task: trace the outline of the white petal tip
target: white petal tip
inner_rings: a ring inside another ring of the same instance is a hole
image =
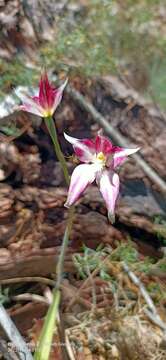
[[[62,83],[61,87],[60,85],[60,89],[63,93],[63,91],[67,85],[68,81],[68,77],[64,82],[65,83]]]
[[[70,136],[68,135],[64,132],[64,136],[67,141],[73,145],[75,145],[78,141],[78,139]]]
[[[64,136],[67,141],[68,141],[67,138],[68,140],[68,136],[64,131]]]
[[[64,204],[64,207],[68,208],[69,210],[70,206],[67,202]]]
[[[134,150],[133,153],[135,153],[141,149],[141,147],[137,147],[139,148],[132,149]]]
[[[113,212],[108,212],[108,219],[112,225],[113,224],[115,223],[115,214],[111,213]]]

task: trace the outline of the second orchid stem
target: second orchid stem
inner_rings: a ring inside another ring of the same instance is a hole
[[[69,238],[71,231],[73,222],[74,212],[74,207],[71,207],[69,210],[68,220],[67,224],[63,238],[63,243],[62,241],[61,249],[59,257],[58,262],[56,269],[56,289],[58,289],[60,288],[61,280],[62,280],[63,268],[65,254],[68,244]]]
[[[45,118],[45,123],[48,130],[50,136],[54,145],[56,155],[61,165],[64,175],[65,180],[68,186],[70,181],[70,177],[69,175],[65,158],[61,150],[58,138],[56,129],[53,118],[51,117],[47,118]]]

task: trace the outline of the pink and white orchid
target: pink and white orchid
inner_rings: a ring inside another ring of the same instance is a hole
[[[72,205],[77,201],[88,185],[92,183],[96,180],[96,182],[103,197],[105,201],[108,212],[108,217],[111,222],[115,221],[114,220],[115,203],[119,193],[119,185],[120,183],[118,174],[114,170],[125,161],[128,155],[138,152],[139,148],[131,149],[123,148],[113,145],[109,139],[105,137],[99,132],[95,140],[85,139],[78,139],[64,134],[66,140],[73,145],[74,150],[76,155],[83,164],[78,165],[73,172],[71,178],[68,194],[67,200],[65,204],[66,207],[70,207]]]
[[[28,112],[32,113],[41,117],[47,118],[52,116],[54,113],[62,98],[63,91],[67,83],[67,80],[58,88],[53,87],[50,83],[46,72],[44,72],[41,77],[39,85],[39,91],[38,96],[30,96],[22,91],[17,91],[16,89],[16,94],[20,99],[22,101],[23,105],[19,106],[19,109]]]

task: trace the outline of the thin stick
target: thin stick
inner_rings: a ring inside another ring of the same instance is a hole
[[[14,346],[18,353],[21,360],[33,360],[31,353],[28,348],[21,335],[13,322],[5,309],[1,303],[0,306],[0,324],[7,336]]]
[[[96,289],[93,277],[92,276],[88,265],[87,263],[86,271],[87,269],[87,274],[90,280],[92,287],[92,299],[93,303],[92,305],[92,309],[91,313],[94,314],[96,309],[97,302],[96,295]]]
[[[150,310],[150,312],[148,309],[144,309],[144,311],[146,314],[150,319],[151,320],[166,332],[166,325],[162,320],[159,315],[158,316],[157,310],[152,300],[144,286],[141,282],[139,278],[130,270],[127,264],[123,262],[122,266],[123,266],[124,271],[128,274],[129,277],[138,288],[139,286],[139,289]]]
[[[25,282],[37,282],[52,286],[56,285],[55,284],[55,281],[44,277],[37,277],[33,276],[35,277],[19,277],[7,279],[0,280],[0,285],[4,285],[5,283],[5,285],[14,283]]]
[[[51,303],[46,299],[46,298],[42,296],[37,294],[28,293],[24,293],[22,294],[16,295],[11,297],[12,300],[17,301],[28,301],[37,302],[44,303],[48,305]]]
[[[151,321],[161,328],[164,332],[166,335],[166,325],[161,319],[158,315],[157,318],[152,312],[147,309],[144,309],[145,314],[149,317]]]
[[[84,98],[84,96],[77,91],[72,87],[68,85],[67,87],[67,91],[69,95],[73,98],[73,100],[77,101],[81,107],[89,113],[90,113],[93,119],[103,127],[108,134],[112,136],[113,140],[123,147],[129,147],[129,145],[125,138],[110,124],[108,122],[101,113],[99,113],[91,103]],[[146,175],[156,184],[157,184],[164,193],[166,193],[166,184],[165,182],[150,166],[141,156],[137,154],[133,154],[133,157],[139,165],[143,170]]]

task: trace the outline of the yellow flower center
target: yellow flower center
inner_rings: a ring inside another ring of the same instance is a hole
[[[106,160],[106,156],[102,153],[104,152],[99,152],[96,157],[97,160],[102,163],[105,164]]]
[[[46,118],[52,116],[52,109],[46,109],[48,110],[44,110],[43,113],[43,117]]]

